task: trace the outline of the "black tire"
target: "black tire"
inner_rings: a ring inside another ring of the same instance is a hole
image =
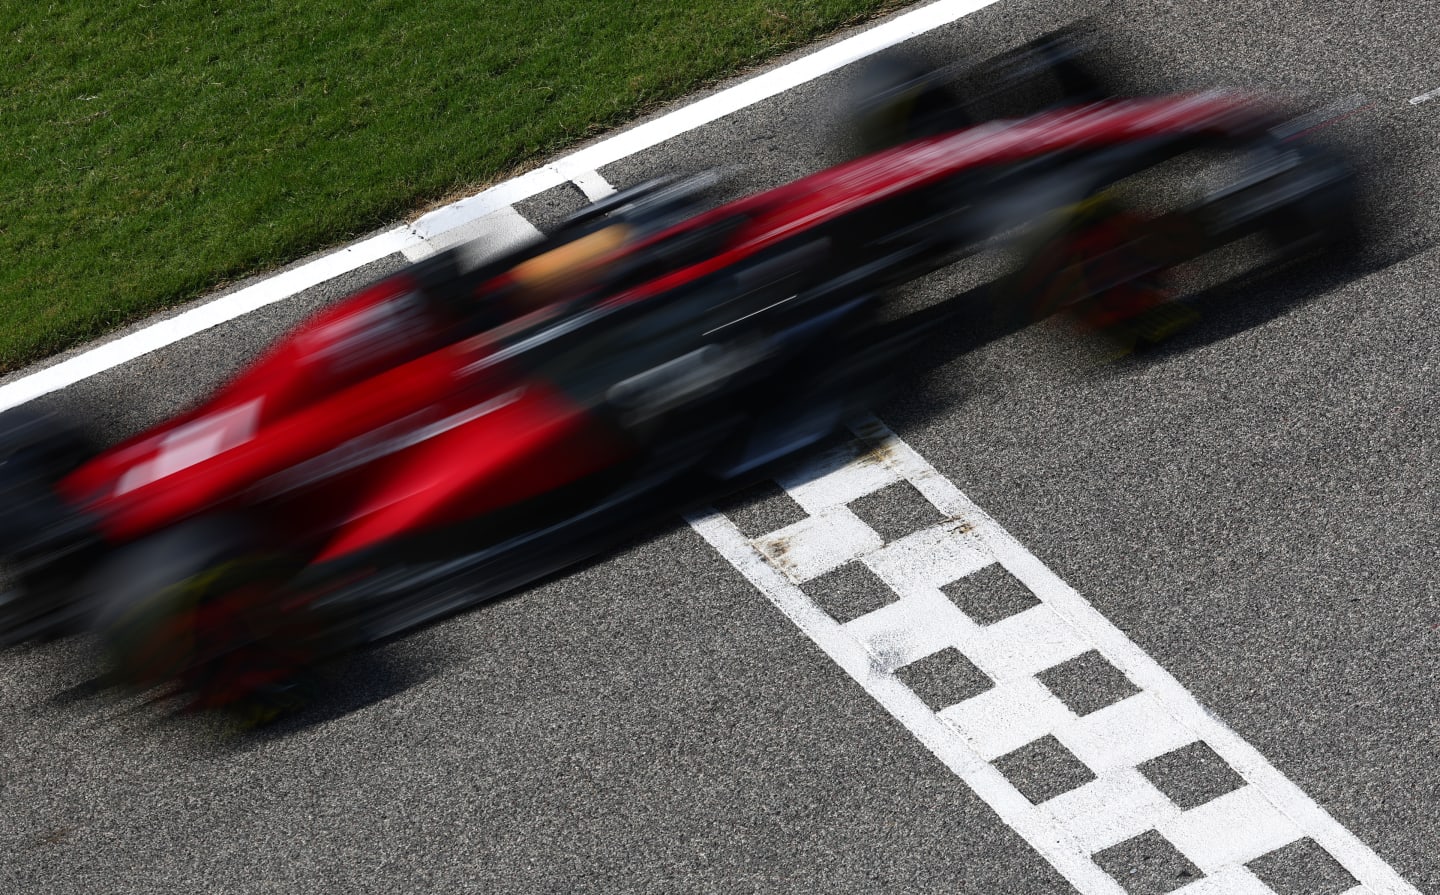
[[[21,463],[30,474],[41,475],[53,481],[72,471],[96,452],[97,446],[78,424],[55,413],[27,405],[23,405],[0,413],[0,461]]]
[[[1272,245],[1281,258],[1292,258],[1323,250],[1330,250],[1344,253],[1358,248],[1360,240],[1357,209],[1358,197],[1354,173],[1347,161],[1328,148],[1313,144],[1297,144],[1288,150],[1301,155],[1303,165],[1290,175],[1294,178],[1306,177],[1323,179],[1324,186],[1311,190],[1283,207],[1266,222],[1265,231]]]
[[[56,415],[25,406],[0,413],[0,556],[7,556],[24,549],[44,529],[50,527],[66,514],[52,490],[58,481],[96,453],[96,448],[78,426]]]
[[[166,685],[185,695],[188,709],[221,709],[236,712],[251,723],[267,721],[302,704],[311,671],[328,656],[327,625],[289,586],[303,564],[297,556],[259,548],[246,521],[229,516],[194,519],[124,549],[101,569],[91,584],[94,625],[115,681],[139,689]]]
[[[9,645],[33,638],[50,638],[74,632],[81,612],[74,586],[100,549],[98,538],[86,520],[54,492],[58,481],[96,453],[94,445],[79,427],[53,414],[24,406],[0,414],[0,574],[4,579],[4,590],[0,594],[0,645]]]
[[[1020,250],[1025,262],[1001,283],[1000,323],[1020,327],[1073,307],[1104,300],[1107,291],[1139,281],[1154,281],[1154,286],[1167,269],[1205,251],[1202,225],[1179,214],[1148,218],[1137,214],[1121,203],[1100,193],[1072,208],[1059,211],[1037,226]],[[1082,247],[1086,236],[1097,228],[1117,225],[1120,231],[1134,234],[1134,238],[1117,236],[1115,247],[1120,252],[1101,259],[1089,256]]]
[[[961,103],[947,84],[937,81],[933,72],[922,64],[903,55],[892,53],[872,59],[860,70],[857,82],[850,92],[845,115],[853,152],[846,154],[868,154],[892,147],[908,141],[964,127],[971,123]]]

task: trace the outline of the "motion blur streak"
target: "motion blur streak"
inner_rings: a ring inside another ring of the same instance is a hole
[[[1189,319],[1165,273],[1242,238],[1267,240],[1267,258],[1279,263],[1336,243],[1351,215],[1351,174],[1343,157],[1284,131],[1285,116],[1273,100],[1240,90],[1129,98],[1103,94],[1068,34],[1045,37],[965,74],[995,93],[1048,83],[1051,97],[1022,114],[982,121],[959,75],[889,56],[862,70],[846,121],[865,150],[858,157],[777,188],[719,204],[711,197],[724,178],[711,172],[639,183],[582,208],[549,233],[482,260],[462,245],[436,253],[314,315],[198,406],[107,450],[93,450],[69,426],[23,407],[0,420],[1,551],[15,584],[0,603],[0,631],[10,641],[90,627],[101,638],[117,678],[140,686],[171,679],[199,707],[239,704],[262,715],[294,706],[316,668],[355,649],[505,592],[614,545],[680,509],[738,487],[826,438],[882,400],[903,376],[945,360],[930,344],[941,334],[1008,331],[1061,312],[1124,350],[1165,338]],[[1195,201],[1157,214],[1127,205],[1111,188],[1195,149],[1227,156],[1232,180]],[[949,297],[925,309],[899,314],[886,297],[918,277],[999,244],[1009,244],[1017,263],[986,288]]]

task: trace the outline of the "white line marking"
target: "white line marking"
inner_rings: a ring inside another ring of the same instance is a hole
[[[616,192],[615,188],[597,171],[578,172],[573,176],[572,181],[582,192],[590,202],[594,202],[604,198]]]
[[[1440,86],[1425,93],[1410,99],[1409,103],[1413,105],[1418,105],[1427,102],[1440,96]]]
[[[1368,97],[1364,94],[1356,93],[1331,102],[1291,120],[1274,129],[1274,133],[1278,138],[1287,139],[1300,136],[1313,130],[1333,125],[1373,105],[1367,102]]]
[[[509,206],[447,231],[426,238],[416,233],[418,241],[402,250],[408,260],[417,261],[458,245],[466,244],[465,252],[473,263],[504,252],[541,237],[540,230],[513,208]]]
[[[933,3],[888,20],[879,25],[648,122],[643,123],[481,193],[424,216],[415,225],[421,232],[440,232],[505,205],[509,205],[633,155],[892,46],[952,22],[988,6],[999,0],[939,0]]]
[[[300,267],[276,275],[270,278],[93,348],[60,362],[0,386],[0,410],[5,410],[66,387],[205,330],[279,301],[403,249],[415,239],[408,228],[400,227],[346,247]]]
[[[1245,868],[1246,863],[1307,836],[1333,856],[1360,884],[1346,895],[1419,895],[1413,887],[1233,731],[1202,707],[1184,687],[913,450],[875,421],[860,433],[875,449],[842,466],[834,452],[811,462],[808,471],[778,480],[812,517],[778,531],[748,540],[726,517],[712,512],[688,517],[695,529],[1080,891],[1086,895],[1122,895],[1123,889],[1094,861],[1094,854],[1155,829],[1206,875],[1176,892],[1191,895],[1274,892]],[[1207,743],[1245,782],[1240,788],[1187,811],[1179,808],[1136,769],[1140,764],[1197,741]],[[1054,737],[1093,772],[1097,779],[1034,806],[991,762],[1046,735]],[[1033,675],[1094,649],[1141,691],[1080,718]],[[844,504],[902,479],[907,480],[950,520],[885,545]],[[831,618],[801,588],[806,582],[848,561],[862,561],[890,585],[899,600],[844,625]],[[984,628],[972,621],[939,590],[941,586],[996,563],[1036,595],[1042,604]],[[952,647],[995,680],[992,689],[936,712],[894,674],[909,663]]]
[[[938,0],[934,3],[895,17],[865,31],[628,130],[424,216],[413,222],[337,251],[311,263],[98,346],[69,359],[0,386],[0,412],[68,386],[224,322],[285,298],[383,257],[437,237],[572,179],[588,196],[604,182],[595,170],[723,117],[896,44],[955,21],[999,0]]]

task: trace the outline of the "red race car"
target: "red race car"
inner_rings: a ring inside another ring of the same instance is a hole
[[[1152,285],[1159,272],[1238,237],[1263,230],[1285,251],[1335,238],[1348,214],[1350,174],[1340,160],[1284,132],[1274,105],[1240,91],[1125,99],[1098,98],[1071,84],[1065,101],[1032,115],[972,125],[939,78],[886,64],[859,118],[889,127],[891,145],[791,184],[707,209],[701,201],[710,177],[642,184],[585,209],[544,239],[474,267],[456,250],[414,265],[317,314],[198,406],[125,442],[91,454],[55,420],[23,407],[4,415],[0,548],[12,573],[0,620],[8,640],[86,628],[100,635],[117,678],[134,685],[178,684],[194,706],[289,706],[319,662],[521,586],[616,543],[688,502],[711,498],[835,431],[882,396],[905,357],[957,303],[898,319],[879,312],[887,290],[1018,231],[1031,250],[998,302],[1021,323],[1068,305],[1109,323],[1144,320],[1168,299]],[[1144,217],[1103,198],[1110,185],[1195,148],[1218,148],[1241,161],[1231,185],[1162,216]],[[1005,63],[1055,72],[1075,78],[1057,44],[1043,42]]]

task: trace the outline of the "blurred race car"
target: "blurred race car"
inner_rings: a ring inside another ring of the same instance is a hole
[[[935,313],[897,319],[881,312],[886,291],[1020,230],[1030,254],[1004,282],[1006,306],[1021,322],[1082,305],[1122,323],[1145,318],[1167,302],[1155,274],[1237,238],[1261,231],[1284,253],[1338,238],[1349,215],[1350,172],[1338,158],[1285,131],[1276,105],[1241,91],[1110,99],[1071,83],[1060,103],[1026,116],[973,124],[942,78],[887,60],[856,107],[874,151],[782,187],[706,208],[711,175],[641,184],[584,209],[541,240],[475,266],[459,248],[408,267],[312,317],[198,406],[122,443],[94,453],[60,421],[22,407],[4,415],[0,548],[11,575],[0,618],[6,641],[90,629],[104,644],[116,679],[138,686],[175,685],[196,708],[244,705],[268,713],[293,704],[309,670],[334,657],[504,593],[616,544],[675,508],[723,493],[831,434],[884,395],[906,355],[935,328]],[[1106,189],[1164,159],[1210,147],[1238,158],[1234,181],[1197,202],[1150,218],[1107,201]],[[1042,41],[1004,64],[1075,77],[1059,45]]]

